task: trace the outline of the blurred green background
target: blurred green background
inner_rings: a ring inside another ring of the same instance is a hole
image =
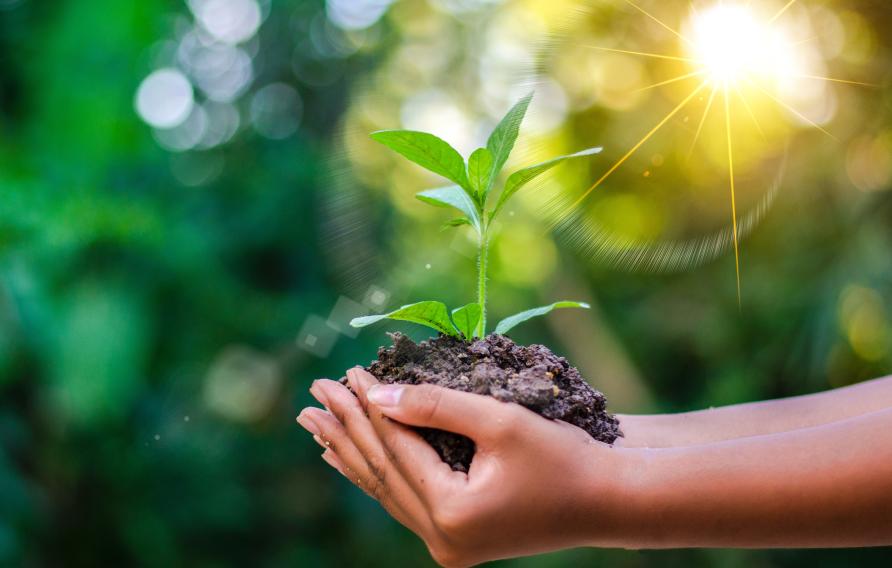
[[[421,566],[432,564],[420,542],[324,465],[312,440],[293,422],[312,380],[373,359],[387,326],[356,332],[344,324],[355,315],[430,297],[458,306],[471,296],[474,260],[467,234],[437,229],[446,216],[416,203],[411,195],[438,182],[368,141],[371,130],[403,126],[434,131],[468,153],[522,92],[538,93],[514,163],[603,144],[604,157],[561,168],[518,201],[494,246],[491,309],[497,317],[564,296],[593,302],[591,313],[560,313],[518,330],[517,340],[546,343],[571,359],[620,411],[675,411],[816,391],[886,374],[892,362],[892,124],[891,7],[886,0],[802,0],[784,15],[829,75],[874,83],[872,89],[834,83],[794,93],[801,112],[836,136],[827,137],[790,111],[766,110],[762,141],[741,125],[740,207],[747,216],[769,200],[741,247],[742,308],[738,311],[733,254],[727,245],[729,215],[719,122],[705,121],[702,143],[687,157],[703,105],[682,111],[583,205],[578,229],[546,230],[556,201],[582,192],[682,98],[684,83],[641,90],[670,76],[653,61],[584,47],[588,45],[671,53],[678,41],[621,0],[56,0],[0,0],[0,565]],[[890,565],[892,552],[878,551],[572,551],[503,563],[516,566],[811,566]],[[675,26],[689,11],[688,2],[641,2]],[[624,250],[650,249],[656,264],[640,266]],[[713,243],[716,253],[701,257],[686,251]],[[674,254],[682,261],[672,268],[657,262]]]

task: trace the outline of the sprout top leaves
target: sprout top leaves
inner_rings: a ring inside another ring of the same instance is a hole
[[[406,130],[386,130],[373,133],[372,138],[422,167],[451,181],[454,185],[423,191],[415,195],[420,201],[439,207],[452,207],[463,215],[447,222],[445,228],[471,225],[478,236],[478,282],[477,301],[453,311],[451,319],[445,305],[439,302],[425,301],[408,305],[387,314],[357,318],[350,322],[355,327],[363,327],[384,319],[409,321],[428,326],[444,334],[463,337],[467,339],[484,336],[486,332],[486,279],[490,225],[512,197],[529,182],[556,166],[571,159],[599,154],[601,148],[592,148],[523,168],[509,175],[494,207],[487,207],[490,194],[515,145],[521,125],[533,96],[531,93],[516,103],[499,123],[490,136],[485,147],[475,150],[466,163],[460,154],[446,142],[432,134]],[[496,333],[505,333],[516,325],[534,317],[544,315],[557,308],[575,307],[588,308],[587,303],[564,301],[522,312],[501,321],[496,328]]]
[[[419,165],[457,184],[466,190],[470,188],[463,158],[455,149],[446,142],[432,134],[413,131],[389,130],[372,133],[372,138]]]
[[[492,155],[493,159],[489,183],[485,194],[488,194],[495,179],[501,171],[508,159],[513,149],[517,139],[520,127],[534,94],[530,93],[513,106],[493,131],[487,142],[487,148]]]

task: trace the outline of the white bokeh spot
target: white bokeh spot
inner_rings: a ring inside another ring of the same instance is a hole
[[[183,73],[173,68],[163,68],[155,71],[145,78],[138,88],[135,99],[135,108],[140,117],[151,126],[162,129],[174,128],[184,122],[191,114],[194,104],[194,97],[192,85]]]
[[[196,19],[206,31],[218,41],[232,45],[238,44],[248,40],[256,34],[262,21],[262,13],[256,0],[190,0],[189,5]]]

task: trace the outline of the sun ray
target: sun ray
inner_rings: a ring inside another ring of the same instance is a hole
[[[653,58],[694,63],[697,61],[691,58],[661,54],[610,48],[598,46],[586,45],[585,48],[598,50],[617,53],[649,57]]]
[[[757,85],[753,85],[765,95],[813,127],[816,128],[825,134],[838,142],[839,142],[839,139],[821,126],[805,116],[795,109],[774,96],[766,90]]]
[[[724,91],[724,99],[728,157],[732,218],[733,243],[734,247],[737,291],[738,309],[742,309],[740,270],[738,235],[736,204],[735,179],[734,172],[733,155],[729,93],[726,85]]]
[[[639,141],[620,159],[600,178],[577,199],[568,209],[568,211],[575,210],[582,201],[615,171],[676,114],[690,102],[706,85],[708,81],[704,81],[696,88],[670,112],[650,131]]]
[[[691,41],[673,28],[648,12],[630,0],[625,0],[625,2],[635,8],[649,18],[690,45],[693,45]]]
[[[755,114],[747,100],[744,94],[742,93],[737,85],[733,85],[737,95],[747,111],[753,122],[763,139],[767,139],[765,133],[760,124]]]
[[[846,84],[874,88],[878,88],[879,85],[871,83],[861,82],[843,79],[814,75],[798,75],[792,75],[793,78],[809,79],[820,80],[830,82]]]
[[[789,2],[780,9],[766,24],[770,25],[783,15],[793,4],[797,2],[797,0],[789,0]]]
[[[637,89],[632,92],[638,92],[652,89],[657,87],[666,85],[670,84],[704,74],[706,72],[702,70],[698,70],[689,73],[666,80],[643,87]]]
[[[712,107],[712,103],[715,99],[715,96],[719,89],[718,86],[714,86],[711,93],[709,93],[709,99],[706,103],[706,107],[703,111],[703,116],[700,117],[700,122],[697,126],[697,131],[694,135],[694,139],[691,143],[691,147],[688,151],[688,157],[686,158],[686,162],[690,162],[691,158],[694,154],[694,150],[697,146],[697,142],[700,138],[700,134],[703,130],[703,125],[706,124],[706,118],[709,114],[709,111]]]
[[[714,99],[718,91],[718,86],[714,86],[712,90],[703,114],[700,121],[688,154],[687,158],[688,162],[692,156],[703,127],[714,101]]]

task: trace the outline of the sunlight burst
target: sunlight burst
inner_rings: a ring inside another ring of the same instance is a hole
[[[679,53],[651,53],[607,47],[587,46],[592,49],[662,60],[682,62],[689,67],[687,72],[639,89],[646,90],[696,79],[690,92],[596,181],[574,201],[564,215],[574,210],[677,114],[691,104],[706,88],[709,92],[708,101],[698,124],[691,148],[692,153],[710,112],[718,106],[723,107],[723,123],[727,147],[727,168],[732,236],[731,240],[734,248],[738,307],[741,303],[739,236],[740,223],[737,216],[734,137],[732,132],[735,110],[730,101],[734,94],[763,138],[764,133],[751,103],[757,97],[784,110],[804,123],[832,136],[829,132],[784,101],[784,91],[793,88],[803,79],[843,84],[868,86],[864,83],[815,75],[800,52],[803,42],[793,37],[781,24],[781,17],[790,14],[790,9],[798,0],[790,0],[768,17],[755,11],[748,2],[728,3],[720,0],[704,9],[691,8],[691,15],[678,30],[631,0],[624,0],[627,4],[678,38],[682,47]],[[712,104],[718,95],[723,97],[723,105]]]
[[[797,61],[794,47],[782,31],[766,23],[760,22],[748,6],[740,4],[720,4],[701,12],[694,12],[690,22],[691,36],[690,55],[714,82],[724,85],[736,84],[746,77],[764,79],[789,77],[803,72]]]

